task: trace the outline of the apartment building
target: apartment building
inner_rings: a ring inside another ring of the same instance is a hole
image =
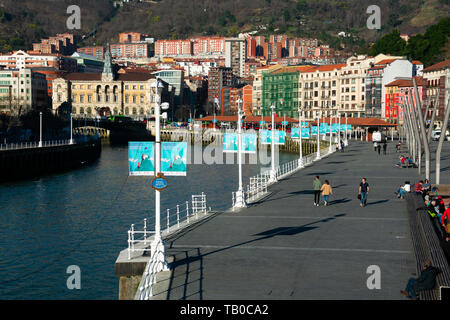
[[[221,95],[222,87],[232,87],[234,83],[233,77],[233,73],[231,68],[221,67],[210,68],[208,75],[208,102],[214,103],[216,96],[217,98]]]
[[[388,123],[396,123],[403,124],[405,111],[403,108],[403,102],[405,98],[409,95],[409,96],[415,104],[417,104],[416,97],[414,93],[414,86],[412,78],[403,78],[392,81],[385,86],[386,95],[385,99],[386,103],[384,119],[385,118]],[[427,82],[421,77],[415,77],[419,98],[419,103],[423,103],[426,98],[426,88]]]
[[[120,33],[119,36],[119,43],[134,43],[144,41],[148,36],[148,35],[137,32],[128,32],[126,33]]]
[[[69,72],[77,72],[77,61],[70,57],[63,56],[59,54],[51,54],[31,53],[19,50],[9,54],[0,55],[0,66],[3,66],[5,68],[17,69],[37,67],[50,67],[54,68],[58,70],[63,70]]]
[[[146,42],[142,42],[138,43],[121,43],[111,44],[111,56],[116,59],[119,58],[147,58],[151,56],[150,44]]]
[[[240,77],[244,77],[245,73],[246,49],[246,40],[242,38],[230,38],[225,40],[225,67],[232,69],[234,75]]]
[[[450,59],[438,63],[433,65],[426,68],[422,71],[424,80],[427,82],[427,90],[426,95],[430,100],[434,107],[435,96],[439,93],[438,102],[438,108],[436,116],[437,121],[439,126],[443,125],[442,124],[445,113],[445,108],[449,98],[450,92]]]
[[[193,45],[192,41],[188,39],[189,40],[157,40],[155,43],[155,55],[160,57],[165,56],[191,56],[193,53]]]
[[[47,86],[47,81],[45,75],[35,72],[29,68],[24,68],[20,69],[0,69],[0,112],[18,115],[23,113],[31,109],[37,109],[49,107],[48,103]]]
[[[95,57],[100,60],[102,60],[104,59],[105,51],[105,47],[101,46],[93,46],[89,47],[85,47],[79,48],[78,47],[77,52],[84,54],[90,55]]]
[[[47,39],[41,39],[41,43],[33,43],[33,51],[39,52],[45,54],[53,54],[58,53],[64,55],[71,55],[76,49],[76,39],[74,35],[69,33],[64,33],[62,34],[57,34],[56,36],[50,37]]]

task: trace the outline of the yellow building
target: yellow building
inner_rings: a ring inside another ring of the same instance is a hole
[[[104,69],[102,73],[70,73],[53,81],[53,109],[62,112],[68,106],[72,107],[72,114],[81,115],[85,114],[89,117],[100,115],[116,115],[120,114],[137,118],[149,117],[154,115],[155,99],[156,96],[153,87],[156,80],[155,76],[145,70],[122,69],[115,73],[112,66],[109,46],[107,46],[105,57]],[[173,100],[174,88],[165,82],[160,80],[164,87],[162,95],[162,102],[169,102],[171,107],[173,106]]]

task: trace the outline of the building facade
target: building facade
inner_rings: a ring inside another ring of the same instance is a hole
[[[78,115],[86,115],[90,117],[102,114],[120,115],[120,114],[136,118],[149,117],[154,115],[155,102],[155,93],[152,86],[156,80],[155,76],[148,72],[128,72],[122,69],[115,73],[111,62],[111,56],[107,46],[104,68],[102,73],[72,73],[64,76],[53,81],[53,110],[60,112],[68,112],[62,109],[69,105],[72,109],[68,111]],[[164,87],[162,101],[170,101],[172,93],[172,88],[162,80]]]
[[[0,112],[17,115],[22,114],[32,109],[39,109],[48,108],[47,81],[45,75],[35,72],[29,68],[25,68],[21,69],[0,69]]]

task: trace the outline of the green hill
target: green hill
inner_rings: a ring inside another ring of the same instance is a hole
[[[38,1],[22,0],[19,7],[14,0],[2,0],[0,4],[0,50],[15,48],[26,47],[43,36],[47,36],[66,31],[66,7],[74,3],[80,6],[82,15],[82,29],[78,34],[90,34],[95,28],[96,32],[95,37],[89,37],[83,44],[87,45],[109,41],[116,41],[119,32],[134,31],[146,33],[157,38],[183,38],[195,35],[218,35],[234,36],[241,32],[260,30],[258,34],[285,33],[291,36],[316,37],[336,47],[343,45],[349,50],[356,51],[367,42],[375,42],[383,35],[397,29],[402,33],[423,33],[431,25],[448,15],[450,8],[448,0],[380,0],[376,2],[381,8],[382,30],[368,30],[366,26],[368,15],[366,11],[368,6],[373,4],[373,0],[205,0],[200,1],[188,0],[168,0],[137,2],[131,2],[116,10],[110,0],[42,0]],[[336,34],[341,31],[349,32],[355,36],[347,39],[339,39]]]

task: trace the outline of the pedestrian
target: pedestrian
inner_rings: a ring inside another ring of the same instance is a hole
[[[374,151],[376,152],[377,151],[377,147],[378,143],[376,141],[373,143]]]
[[[417,292],[434,289],[436,277],[439,272],[439,270],[431,265],[431,260],[426,260],[424,265],[424,269],[421,273],[418,279],[410,278],[406,287],[404,291],[399,291],[404,295],[413,300],[417,300]]]
[[[380,156],[381,147],[381,144],[377,144],[377,151]]]
[[[362,178],[362,180],[359,187],[359,191],[358,194],[360,195],[360,199],[361,201],[360,206],[363,207],[367,204],[367,197],[370,189],[368,184],[366,178]]]
[[[325,180],[324,183],[321,188],[323,198],[324,202],[324,206],[327,206],[329,201],[329,197],[332,193],[332,188],[330,185],[328,180]]]
[[[314,204],[315,206],[319,206],[320,202],[320,197],[322,184],[319,178],[319,176],[316,176],[313,181],[314,199]]]
[[[384,141],[383,146],[383,154],[386,155],[387,145],[386,141]]]
[[[340,143],[341,147],[341,152],[344,152],[344,146],[345,146],[343,141],[342,139]]]

